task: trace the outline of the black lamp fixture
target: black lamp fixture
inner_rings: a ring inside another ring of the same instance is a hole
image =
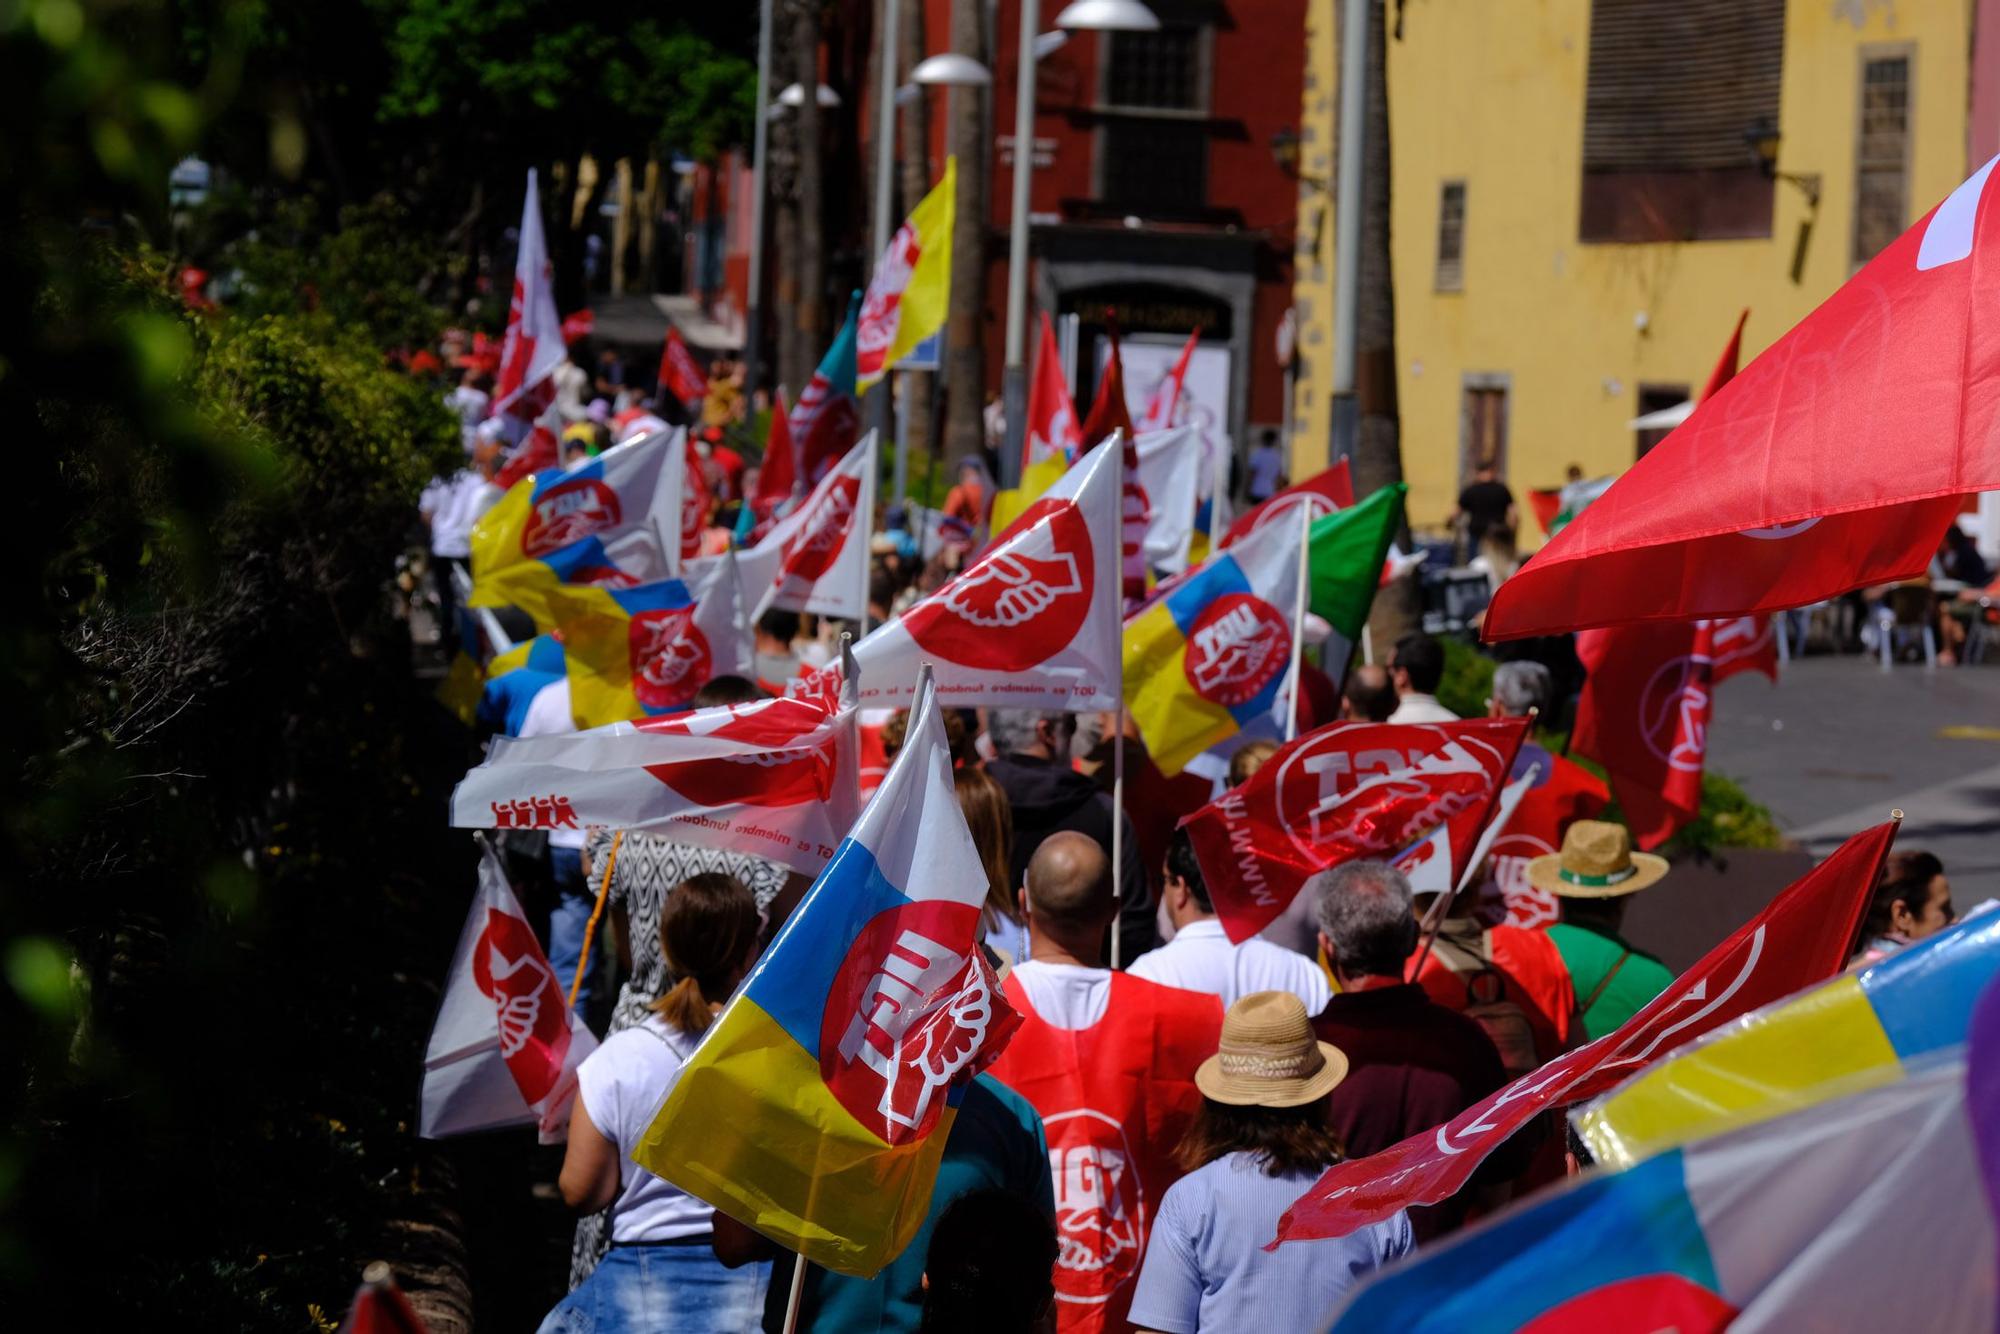
[[[1760,117],[1743,128],[1742,139],[1753,160],[1765,179],[1785,182],[1799,189],[1805,196],[1810,207],[1816,210],[1820,202],[1821,178],[1818,173],[1798,174],[1778,171],[1777,162],[1782,135],[1775,122],[1768,117]]]

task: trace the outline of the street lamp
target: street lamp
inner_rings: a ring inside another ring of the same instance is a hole
[[[1026,427],[1027,373],[1025,363],[1030,182],[1033,165],[1033,131],[1035,95],[1035,68],[1038,60],[1061,44],[1045,42],[1040,27],[1041,0],[1021,0],[1009,245],[1008,293],[1003,394],[1006,441],[1000,459],[1002,482],[1008,486],[1018,485],[1021,447]],[[1158,18],[1141,0],[1074,0],[1055,19],[1060,31],[1154,31],[1160,27]]]
[[[786,87],[776,99],[777,104],[789,108],[796,108],[803,105],[805,95],[802,83],[795,82]],[[821,108],[834,108],[842,105],[842,100],[837,91],[824,83],[817,85],[816,99]]]
[[[911,72],[911,81],[918,85],[956,87],[982,87],[991,84],[991,74],[983,64],[961,53],[948,52],[929,57],[918,63]]]

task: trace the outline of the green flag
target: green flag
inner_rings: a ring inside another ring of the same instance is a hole
[[[1367,620],[1392,538],[1400,525],[1407,485],[1398,483],[1379,489],[1355,505],[1316,520],[1310,528],[1310,610],[1330,624],[1334,631],[1351,644]]]

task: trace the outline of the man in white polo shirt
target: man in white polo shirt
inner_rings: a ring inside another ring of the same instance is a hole
[[[1163,902],[1176,932],[1171,942],[1139,957],[1130,967],[1130,974],[1155,983],[1217,995],[1226,1009],[1243,995],[1270,990],[1284,990],[1298,996],[1310,1014],[1318,1014],[1330,1000],[1331,988],[1325,973],[1312,959],[1257,936],[1232,945],[1213,910],[1212,903],[1186,832],[1175,830],[1165,857]]]

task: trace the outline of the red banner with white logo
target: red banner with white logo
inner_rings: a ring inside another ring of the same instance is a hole
[[[491,848],[483,851],[478,888],[461,937],[427,1051],[421,1101],[420,1135],[433,1138],[517,1124],[536,1124],[543,1143],[561,1143],[576,1085],[576,1069],[596,1045],[593,1036],[568,1007],[567,980],[555,975]]]
[[[579,829],[587,825],[646,829],[692,845],[758,856],[808,874],[818,874],[858,812],[854,708],[832,710],[813,700],[766,700],[614,725],[568,735],[495,739],[486,761],[469,772],[452,795],[452,823],[459,828]]]
[[[1533,767],[1536,773],[1506,826],[1495,839],[1487,855],[1488,876],[1500,893],[1508,910],[1507,925],[1526,928],[1550,925],[1560,917],[1555,897],[1529,883],[1526,865],[1536,857],[1559,852],[1563,835],[1575,820],[1597,817],[1609,805],[1610,793],[1605,784],[1586,769],[1527,740],[1513,766],[1517,779]]]
[[[1269,523],[1288,520],[1295,529],[1298,525],[1297,506],[1303,503],[1311,506],[1315,519],[1353,505],[1354,499],[1349,463],[1344,458],[1336,465],[1279,492],[1241,515],[1226,531],[1221,546],[1226,548]]]
[[[1048,315],[1044,311],[1040,317],[1041,336],[1027,408],[1027,423],[1024,438],[1023,468],[1055,458],[1073,459],[1081,449],[1082,437],[1071,394],[1060,363],[1057,344]]]
[[[1442,1201],[1463,1187],[1485,1158],[1539,1113],[1604,1093],[1654,1061],[1746,1013],[1830,977],[1844,965],[1896,830],[1892,823],[1858,833],[1700,961],[1619,1029],[1530,1072],[1440,1126],[1371,1156],[1335,1165],[1283,1216],[1275,1243],[1343,1236],[1410,1206]]]
[[[747,597],[755,618],[771,607],[859,621],[866,611],[871,539],[877,482],[877,437],[871,431],[814,485],[813,489],[755,545],[739,557]]]
[[[1530,720],[1515,717],[1420,725],[1340,722],[1313,731],[1282,747],[1245,783],[1183,820],[1220,919],[1231,940],[1245,940],[1278,918],[1312,876],[1348,860],[1398,855],[1443,823],[1451,826],[1452,866],[1465,866],[1508,776]]]
[[[670,327],[664,343],[657,378],[662,389],[672,394],[685,407],[690,408],[706,395],[707,377],[694,359],[678,329]]]

